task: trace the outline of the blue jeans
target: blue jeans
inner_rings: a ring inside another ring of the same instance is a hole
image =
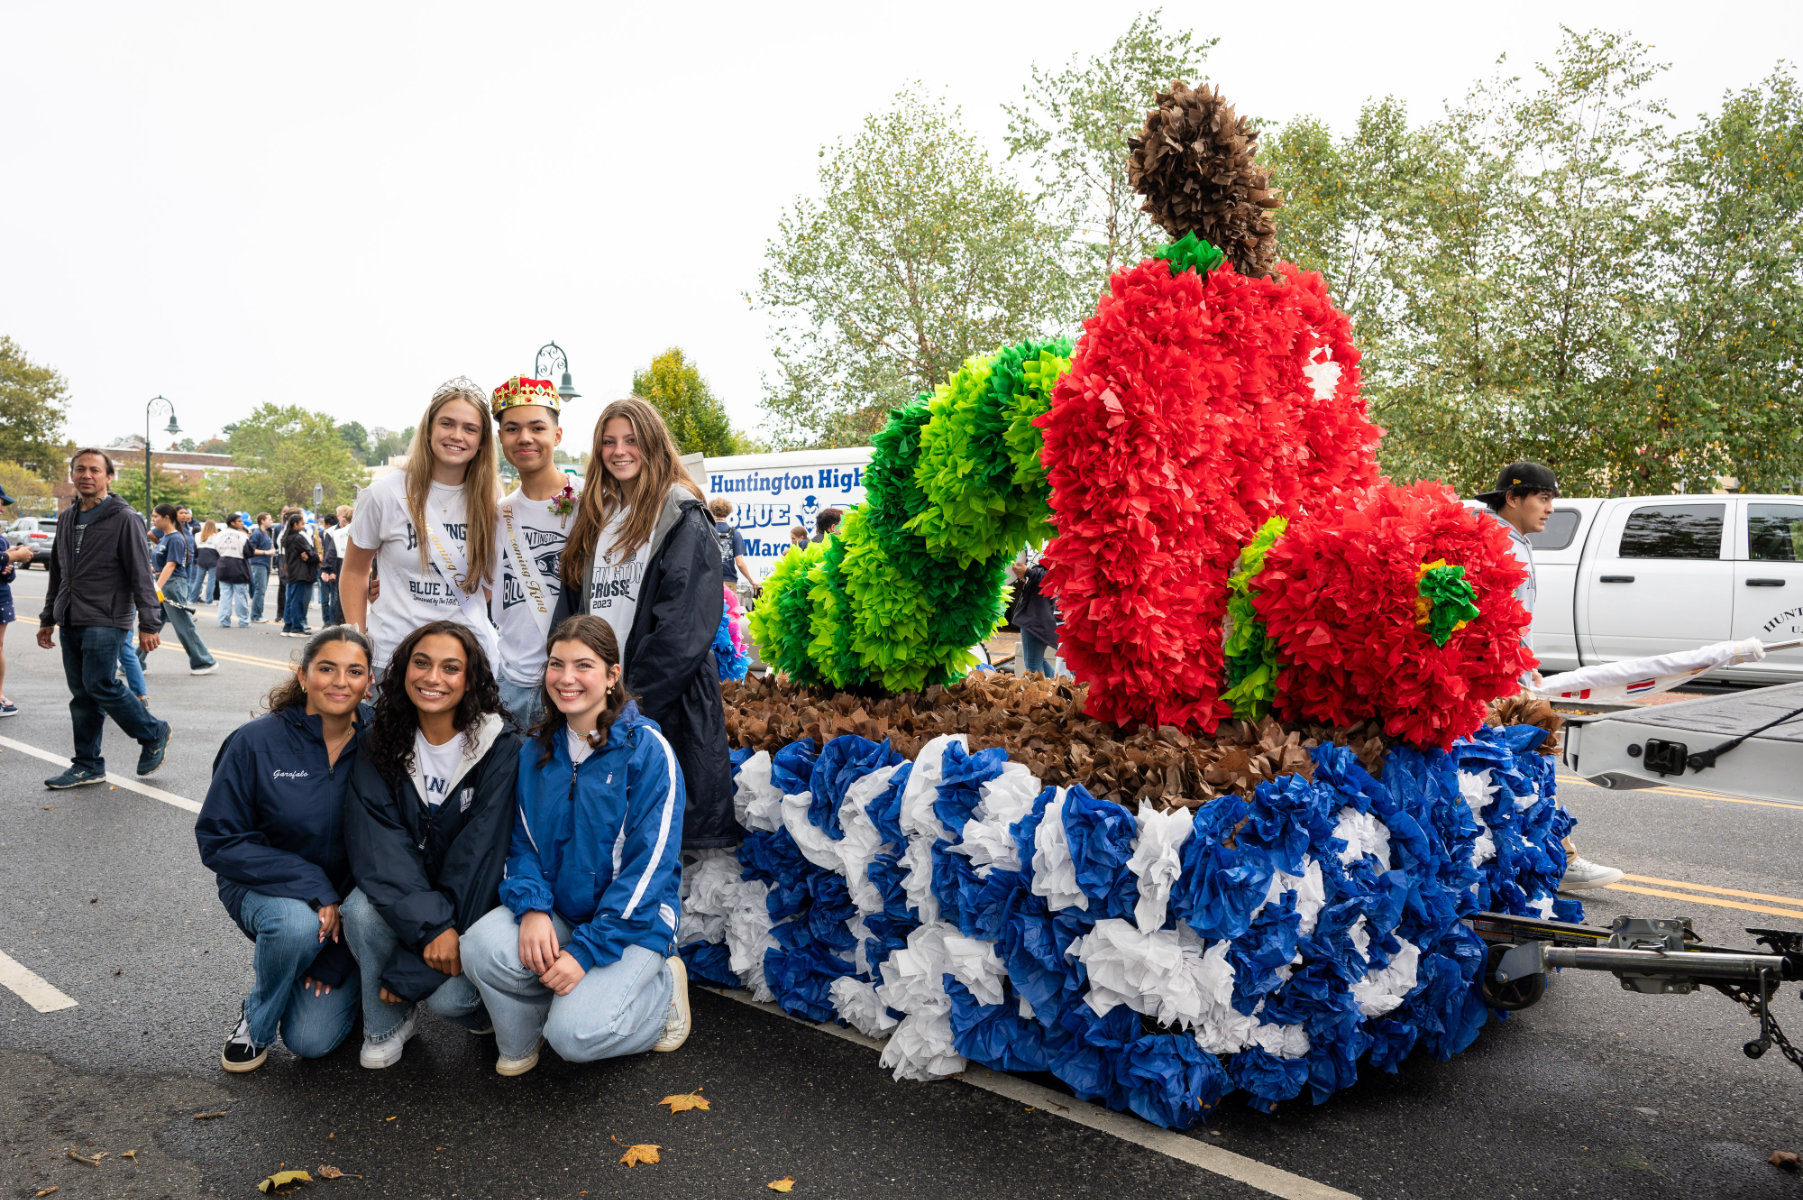
[[[498,683],[502,708],[524,729],[531,729],[544,714],[542,685],[535,684],[530,687],[521,687],[501,678]]]
[[[240,911],[255,940],[254,962],[255,980],[243,1007],[252,1041],[260,1048],[274,1044],[278,1034],[292,1053],[303,1058],[320,1058],[337,1047],[352,1030],[357,1016],[359,989],[353,978],[320,997],[301,984],[321,948],[318,913],[303,901],[275,897],[253,891],[244,896]]]
[[[251,563],[250,602],[250,619],[253,623],[262,621],[269,574],[269,560],[265,558],[257,558]]]
[[[284,632],[299,632],[305,629],[311,597],[312,585],[305,583],[288,583],[283,590],[284,598]]]
[[[200,570],[199,585],[196,593],[199,603],[206,604],[214,602],[218,595],[217,566]]]
[[[66,683],[69,689],[75,752],[72,764],[77,768],[97,772],[106,770],[101,750],[105,718],[110,716],[129,736],[146,745],[160,738],[165,728],[116,677],[121,648],[130,631],[106,626],[73,627],[65,626],[60,628],[62,656]]]
[[[124,683],[133,696],[144,697],[148,696],[148,688],[136,648],[136,640],[131,631],[125,631],[126,635],[121,644],[118,656],[118,664],[124,675]]]
[[[414,1010],[412,1003],[390,1004],[381,1000],[381,975],[399,943],[394,931],[360,889],[354,889],[340,907],[344,938],[358,962],[365,1041],[384,1041],[395,1033]],[[424,1002],[429,1011],[470,1029],[483,1029],[489,1024],[479,993],[466,973],[446,979]]]
[[[172,629],[187,653],[191,668],[200,668],[214,665],[214,660],[195,628],[193,614],[185,608],[189,594],[189,579],[181,574],[173,574],[163,587],[164,598],[163,611],[166,629]]]
[[[339,584],[336,578],[330,581],[321,580],[318,586],[322,626],[340,625],[344,623],[343,613],[339,600]]]
[[[1044,642],[1023,627],[1020,631],[1020,651],[1022,671],[1048,675],[1046,660],[1047,651],[1056,647]]]
[[[235,611],[240,626],[250,624],[250,585],[246,583],[223,582],[219,586],[219,595],[218,622],[221,627],[229,627]]]
[[[530,1054],[541,1034],[559,1056],[570,1062],[585,1062],[646,1052],[663,1036],[672,1000],[673,980],[665,958],[641,946],[628,946],[619,961],[591,969],[569,994],[556,997],[519,959],[519,925],[510,910],[501,905],[483,916],[461,940],[463,968],[479,989],[494,1027],[498,1052],[503,1057],[522,1058]],[[552,921],[560,946],[568,943],[572,927],[553,913]]]

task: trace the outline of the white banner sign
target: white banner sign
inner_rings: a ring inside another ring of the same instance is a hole
[[[791,547],[791,528],[801,527],[812,537],[819,512],[829,507],[847,510],[864,500],[864,471],[872,453],[868,447],[712,458],[707,459],[704,488],[710,500],[719,496],[731,501],[735,509],[727,521],[737,527],[746,544],[746,555],[760,580],[767,577],[777,559]]]

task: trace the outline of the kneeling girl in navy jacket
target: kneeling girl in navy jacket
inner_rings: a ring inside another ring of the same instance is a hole
[[[518,808],[498,907],[481,919],[463,940],[463,965],[483,997],[494,1027],[501,1075],[521,1075],[535,1067],[545,1041],[565,1060],[582,1062],[680,1047],[690,1026],[686,972],[674,946],[680,909],[680,849],[685,793],[676,757],[655,723],[641,717],[622,685],[620,657],[612,627],[599,617],[575,616],[561,622],[548,639],[544,718],[520,753]]]
[[[220,1058],[226,1071],[249,1072],[261,1066],[278,1035],[295,1055],[308,1058],[329,1054],[349,1034],[357,1016],[356,966],[340,937],[340,903],[352,885],[341,825],[342,796],[371,712],[363,702],[371,681],[369,642],[353,629],[337,625],[318,632],[306,643],[296,675],[269,694],[266,714],[236,729],[221,745],[195,831],[203,864],[217,875],[220,898],[243,932],[254,941],[254,984]]]
[[[368,737],[352,773],[345,801],[344,829],[356,889],[342,903],[344,937],[359,964],[364,1033],[359,1062],[372,1070],[394,1065],[415,1029],[415,1004],[477,1032],[488,1028],[479,993],[461,966],[461,936],[496,904],[509,846],[522,739],[502,714],[498,687],[481,644],[467,627],[439,620],[419,627],[400,642],[391,658]]]

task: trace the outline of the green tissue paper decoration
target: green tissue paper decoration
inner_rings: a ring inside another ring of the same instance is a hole
[[[1228,582],[1229,593],[1224,653],[1228,686],[1220,695],[1233,706],[1234,717],[1256,721],[1268,713],[1276,693],[1277,678],[1281,668],[1275,643],[1267,637],[1264,623],[1258,618],[1252,600],[1252,585],[1264,565],[1265,556],[1287,529],[1287,519],[1273,516],[1242,550]]]
[[[1193,270],[1200,274],[1205,274],[1225,262],[1225,257],[1221,250],[1205,240],[1197,238],[1193,232],[1189,232],[1175,242],[1152,251],[1152,256],[1168,260],[1173,278],[1185,270]]]
[[[1475,602],[1475,589],[1465,578],[1465,568],[1461,566],[1448,566],[1443,559],[1421,565],[1416,604],[1416,624],[1424,628],[1437,646],[1444,646],[1453,633],[1479,616],[1480,611]]]
[[[1025,545],[1042,543],[1050,532],[1042,436],[1032,420],[1048,409],[1053,386],[1070,365],[1071,342],[1031,341],[970,359],[930,396],[895,410],[873,441],[873,457],[864,474],[866,498],[823,543],[786,554],[771,575],[751,619],[753,633],[771,664],[800,683],[852,689],[874,684],[890,692],[910,691],[960,678],[978,661],[970,649],[992,635],[1003,619],[1010,576],[1007,566]]]

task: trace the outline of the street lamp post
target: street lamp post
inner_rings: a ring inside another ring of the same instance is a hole
[[[567,358],[564,350],[553,341],[539,349],[535,358],[534,378],[549,380],[560,375],[557,391],[561,400],[567,402],[580,396],[573,386]]]
[[[151,486],[152,468],[151,425],[152,413],[156,406],[160,404],[169,411],[169,421],[165,432],[171,435],[176,435],[182,432],[178,424],[172,402],[159,394],[146,403],[145,470],[146,503],[145,510],[147,521],[153,509]]]

